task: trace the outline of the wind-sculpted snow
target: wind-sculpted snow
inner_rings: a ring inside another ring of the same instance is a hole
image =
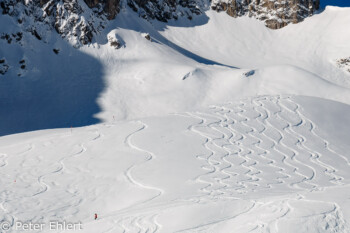
[[[0,218],[1,224],[7,223],[12,226],[8,232],[26,232],[15,227],[18,222],[47,223],[51,221],[82,222],[83,232],[139,233],[180,232],[238,232],[329,233],[337,232],[344,233],[349,232],[350,157],[348,151],[350,106],[316,98],[283,96],[262,96],[247,98],[195,112],[148,118],[130,122],[113,122],[81,128],[50,130],[9,136],[0,138]],[[323,122],[313,107],[332,106],[332,113],[324,112],[323,118],[328,120],[327,126],[316,122]],[[93,219],[95,213],[99,214],[97,220]],[[343,136],[334,142],[333,137]],[[37,232],[49,232],[47,228]]]

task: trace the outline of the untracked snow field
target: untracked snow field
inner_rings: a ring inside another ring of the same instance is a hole
[[[49,221],[64,221],[83,224],[81,232],[165,232],[240,232],[278,232],[289,233],[350,232],[350,167],[349,142],[350,106],[327,100],[312,97],[290,96],[261,96],[244,99],[221,105],[214,105],[200,111],[141,119],[136,121],[106,123],[80,128],[48,130],[2,137],[0,141],[1,219],[13,226],[9,232],[25,232],[17,222],[47,223],[41,232],[49,232]],[[50,229],[54,232],[67,232],[60,230]],[[95,212],[99,217],[94,220]]]

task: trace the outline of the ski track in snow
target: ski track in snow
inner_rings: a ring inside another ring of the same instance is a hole
[[[49,185],[47,184],[43,181],[45,177],[46,177],[57,174],[64,171],[66,168],[64,162],[66,160],[73,157],[78,156],[82,154],[87,150],[82,143],[81,145],[80,143],[81,150],[78,152],[71,155],[68,155],[64,157],[58,161],[59,167],[55,170],[44,174],[38,177],[38,182],[43,188],[43,189],[33,195],[34,196],[39,195],[49,190]]]
[[[162,222],[158,221],[159,217],[170,210],[185,206],[190,202],[194,205],[204,205],[225,200],[232,202],[244,200],[250,203],[241,210],[225,217],[218,217],[207,222],[178,230],[175,232],[214,232],[226,223],[235,226],[235,232],[280,232],[285,221],[300,221],[305,225],[317,222],[324,226],[325,232],[345,232],[349,229],[338,204],[334,202],[325,202],[309,200],[305,197],[305,193],[325,191],[329,187],[350,185],[349,161],[345,155],[337,153],[337,149],[317,133],[317,125],[302,113],[302,107],[289,96],[261,96],[230,103],[220,106],[212,106],[207,111],[184,114],[198,122],[186,129],[204,140],[202,146],[207,153],[195,154],[203,172],[195,177],[193,181],[201,186],[200,191],[201,195],[184,200],[175,200],[165,202],[161,199],[166,191],[160,187],[152,186],[135,178],[134,172],[157,158],[155,154],[138,146],[133,140],[135,135],[151,127],[140,121],[136,122],[141,126],[124,137],[124,144],[129,150],[137,153],[139,160],[124,170],[123,175],[130,184],[150,194],[144,199],[138,201],[123,209],[103,215],[100,220],[109,222],[112,226],[102,232],[149,233],[163,232]],[[74,145],[79,147],[78,151],[64,155],[53,163],[55,168],[38,175],[37,180],[40,189],[30,195],[11,198],[5,193],[1,193],[2,200],[0,207],[4,213],[1,221],[8,221],[13,225],[16,219],[6,207],[10,201],[41,196],[50,191],[50,184],[45,181],[48,177],[54,178],[69,170],[66,166],[68,159],[81,157],[88,149],[82,141]],[[37,148],[34,141],[16,156],[21,157],[20,167],[24,169],[30,168],[30,160],[38,160],[39,165],[44,163],[42,157],[30,153]],[[311,206],[317,203],[325,208],[299,217],[297,205],[300,201],[306,206]],[[9,153],[0,153],[0,174],[9,164]],[[93,138],[88,142],[96,142],[110,136],[96,130]],[[261,200],[261,196],[276,197],[277,192],[278,198],[273,198],[269,201]],[[82,203],[81,199],[70,207],[75,208]],[[111,131],[114,125],[103,125]],[[255,216],[262,216],[258,220]],[[38,167],[34,172],[40,171]]]
[[[315,132],[317,126],[300,112],[300,106],[289,97],[275,96],[263,96],[221,106],[212,106],[211,114],[199,112],[195,113],[188,113],[188,115],[197,118],[200,122],[189,127],[191,131],[205,138],[204,146],[209,154],[196,156],[200,160],[208,163],[201,168],[206,171],[195,180],[206,185],[201,190],[204,194],[201,199],[207,201],[221,199],[238,199],[243,198],[247,195],[282,188],[291,192],[297,192],[319,191],[331,186],[349,184],[349,175],[346,169],[350,169],[349,162],[346,157],[337,153],[329,147],[329,142]],[[284,200],[281,204],[283,211],[274,219],[270,219],[268,223],[257,224],[251,232],[271,232],[269,226],[274,225],[275,232],[278,232],[277,222],[290,212],[289,200]],[[324,219],[332,219],[339,222],[328,232],[343,232],[342,218],[339,218],[340,212],[336,204],[332,203],[334,207],[331,211],[317,214]],[[198,227],[199,230],[193,229],[187,232],[211,232],[205,227]],[[335,168],[343,163],[341,172]],[[315,216],[306,216],[307,219]]]
[[[130,148],[138,151],[143,153],[147,156],[145,160],[137,164],[134,164],[126,170],[125,175],[125,176],[131,183],[144,189],[154,190],[158,193],[148,200],[147,200],[142,203],[146,203],[149,202],[158,197],[162,195],[164,191],[161,189],[143,184],[134,179],[132,175],[132,170],[141,165],[149,161],[153,160],[155,156],[153,153],[140,148],[133,144],[131,139],[133,135],[147,128],[147,125],[142,122],[141,121],[142,126],[141,128],[134,132],[128,135],[125,139],[125,144]]]
[[[103,218],[112,218],[112,222],[114,223],[114,227],[105,232],[121,232],[125,233],[129,232],[146,233],[154,233],[158,231],[161,227],[161,225],[157,223],[158,214],[149,211],[146,206],[146,211],[144,210],[136,214],[135,213],[134,206],[139,208],[146,205],[162,195],[164,192],[162,189],[145,184],[142,183],[133,177],[132,173],[134,169],[156,158],[153,153],[138,147],[132,141],[132,137],[136,134],[143,130],[147,129],[148,126],[144,123],[140,121],[136,122],[142,125],[140,128],[126,136],[124,143],[129,149],[136,151],[141,152],[143,156],[146,156],[145,160],[134,164],[125,170],[124,175],[129,182],[134,185],[143,189],[155,191],[156,194],[150,198],[134,204],[126,209],[113,213],[108,214]]]
[[[110,232],[128,232],[149,233],[154,233],[158,231],[161,227],[157,222],[156,217],[157,219],[157,215],[141,215],[137,216],[128,216],[119,218],[115,223],[115,227],[112,229],[105,232]]]
[[[316,189],[343,184],[348,184],[349,177],[343,177],[335,168],[337,161],[333,161],[335,156],[344,164],[344,169],[349,168],[349,164],[345,156],[341,156],[329,148],[329,142],[320,137],[315,131],[316,125],[299,112],[299,106],[288,97],[283,98],[278,96],[268,100],[264,97],[250,100],[249,104],[242,102],[235,105],[231,104],[221,107],[216,105],[212,109],[212,114],[204,113],[188,114],[201,120],[200,124],[191,126],[189,129],[205,138],[204,147],[209,151],[209,155],[198,155],[198,159],[205,160],[208,164],[203,168],[207,173],[198,177],[198,181],[209,184],[202,190],[214,197],[232,197],[239,198],[241,194],[285,185],[290,190],[303,190]],[[285,104],[296,105],[291,109],[286,107]],[[280,175],[273,177],[273,171]]]
[[[0,154],[1,158],[0,156],[1,159],[0,168],[7,166],[8,162],[7,161],[7,156],[8,158],[7,154]]]
[[[45,182],[45,178],[49,177],[49,176],[62,174],[66,168],[65,161],[69,159],[80,155],[84,153],[87,149],[82,142],[79,146],[82,148],[78,152],[64,156],[54,164],[56,164],[59,166],[57,168],[51,171],[45,173],[38,176],[37,181],[41,189],[32,194],[27,195],[18,197],[5,199],[1,204],[1,208],[5,212],[5,216],[1,222],[5,221],[10,223],[12,228],[16,219],[19,220],[14,216],[10,215],[6,209],[5,210],[4,204],[10,201],[29,199],[37,196],[42,195],[50,190],[50,185]],[[20,164],[20,167],[27,168],[26,161],[29,158],[27,154],[35,149],[35,144],[30,143],[28,149],[15,155],[24,157]],[[42,161],[42,157],[39,155],[37,156],[31,156],[30,159],[37,159],[39,165]],[[102,136],[99,133],[92,141],[99,139]],[[81,199],[76,205],[70,207],[75,207],[81,203]],[[8,164],[6,160],[3,166],[0,167],[4,167]],[[5,159],[9,156],[3,154]]]
[[[4,192],[5,194],[7,196],[2,198],[3,200],[0,205],[1,205],[1,208],[4,212],[4,216],[0,222],[1,223],[5,221],[9,223],[11,227],[14,225],[16,217],[7,210],[7,208],[5,208],[5,204],[9,202],[11,199],[8,198],[9,194],[5,191],[2,193],[1,192],[1,197]],[[33,150],[34,150],[35,146],[33,144],[29,144],[27,149],[26,149],[22,152],[17,153],[17,156],[23,156],[24,158],[21,164],[22,167],[25,160],[27,154]],[[7,166],[8,164],[7,160],[8,156],[7,154],[2,154],[4,159],[4,160],[3,166],[0,167],[0,169]]]

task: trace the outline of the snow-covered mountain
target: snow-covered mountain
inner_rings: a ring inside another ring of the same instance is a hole
[[[48,0],[24,0],[20,1],[10,0],[1,0],[1,6],[2,14],[7,14],[15,18],[24,31],[31,32],[34,36],[40,40],[46,36],[47,32],[54,29],[61,35],[76,46],[92,42],[94,35],[99,34],[105,27],[109,20],[114,20],[117,14],[122,10],[128,8],[132,9],[145,19],[155,19],[164,22],[174,19],[185,17],[191,20],[194,16],[203,15],[206,10],[211,9],[218,11],[225,11],[231,16],[235,17],[247,15],[261,20],[265,22],[267,27],[275,29],[283,27],[290,23],[297,23],[314,14],[315,10],[319,10],[319,0],[311,0],[296,1],[292,0],[284,1],[256,0],[252,1],[242,0],[226,0],[222,1],[194,0],[185,1],[181,0],[153,0],[149,1],[137,0],[108,0],[104,1],[94,0],[86,0],[82,1],[76,0],[70,1]],[[11,35],[3,35],[8,40],[19,40],[19,38],[11,38]]]
[[[293,24],[279,30],[271,30],[265,27],[263,22],[247,15],[235,19],[223,12],[217,12],[209,9],[205,11],[205,3],[200,8],[203,12],[198,15],[192,12],[190,7],[177,7],[185,16],[163,22],[148,16],[142,17],[141,8],[149,7],[151,3],[134,2],[139,4],[137,12],[125,2],[117,2],[121,7],[112,7],[108,4],[92,4],[95,2],[73,1],[2,1],[0,52],[0,83],[1,108],[0,117],[5,120],[0,122],[1,135],[45,128],[79,126],[115,119],[122,120],[174,112],[187,111],[213,103],[229,101],[234,98],[259,94],[279,94],[281,87],[287,94],[302,94],[328,98],[347,103],[348,95],[344,88],[349,88],[348,65],[345,61],[349,56],[349,34],[346,29],[348,9],[331,7],[299,24]],[[316,80],[319,89],[304,89],[299,82],[312,86],[315,81],[310,80]],[[241,75],[247,72],[254,74],[243,80]],[[221,85],[220,92],[214,91]],[[193,16],[191,20],[187,16]]]
[[[42,223],[43,227],[29,232],[79,232],[144,233],[148,232],[267,233],[350,233],[350,156],[349,152],[350,124],[350,8],[333,6],[317,11],[319,1],[212,1],[130,0],[20,1],[0,0],[0,35],[0,232],[28,232],[21,223]],[[50,228],[49,221],[74,224],[76,230]]]

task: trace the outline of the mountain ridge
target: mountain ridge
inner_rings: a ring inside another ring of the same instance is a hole
[[[291,23],[298,23],[311,16],[319,9],[320,0],[304,0],[298,1],[290,0],[286,1],[258,0],[215,0],[211,1],[205,0],[153,0],[149,1],[139,0],[75,0],[71,1],[65,0],[61,1],[57,0],[24,0],[20,1],[8,0],[3,0],[0,5],[2,10],[2,14],[9,15],[15,18],[20,26],[22,25],[23,30],[31,33],[40,40],[45,36],[47,30],[54,30],[73,45],[77,47],[91,43],[95,35],[99,34],[106,26],[110,20],[114,20],[121,10],[129,7],[141,17],[147,20],[155,20],[163,22],[167,22],[170,20],[177,20],[184,17],[190,20],[197,16],[205,14],[205,11],[212,10],[219,12],[224,11],[229,15],[235,18],[247,15],[256,19],[263,21],[268,28],[273,29],[279,29]],[[47,29],[40,33],[39,25]],[[2,35],[5,39],[9,40],[10,35]],[[10,40],[16,40],[15,36]]]

